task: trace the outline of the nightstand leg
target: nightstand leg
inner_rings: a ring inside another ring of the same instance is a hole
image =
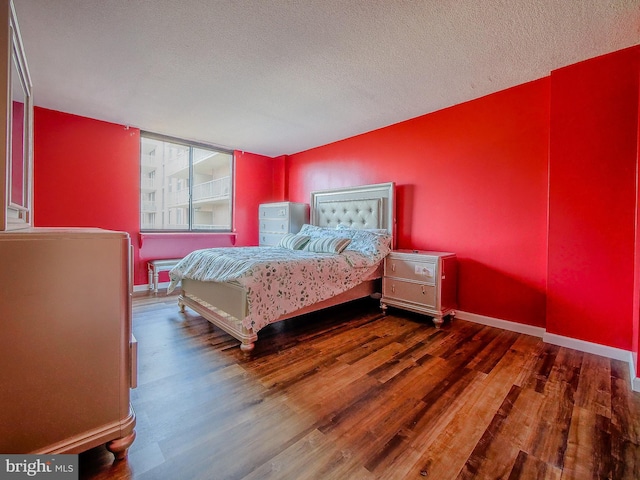
[[[440,328],[443,324],[444,323],[444,319],[443,316],[439,315],[433,317],[433,322],[436,328]]]
[[[382,303],[381,302],[380,306],[383,315],[386,315],[387,313],[388,306],[386,304]]]

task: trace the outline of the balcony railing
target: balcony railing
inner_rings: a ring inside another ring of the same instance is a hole
[[[143,201],[141,207],[143,212],[153,212],[157,211],[157,206],[155,202],[149,201]]]
[[[172,157],[165,162],[168,176],[174,175],[178,172],[189,169],[189,157],[185,151],[185,155],[181,153]],[[201,151],[196,150],[194,154],[193,163],[194,168],[198,164],[208,160],[218,154],[218,152],[212,151]]]
[[[149,166],[157,166],[159,162],[158,163],[158,158],[154,155],[144,154],[141,161],[142,165]]]
[[[230,195],[231,185],[231,176],[221,177],[221,178],[199,184],[193,187],[193,202],[203,202],[229,198]],[[169,206],[188,205],[189,201],[189,190],[185,188],[169,194],[168,203]]]
[[[221,198],[228,197],[230,192],[230,176],[227,176],[207,182],[196,185],[193,188],[193,202],[200,201]]]
[[[229,225],[228,223],[226,224],[193,224],[192,229],[195,230],[220,230],[229,229]]]
[[[189,202],[189,190],[186,188],[173,192],[169,192],[168,199],[168,206],[174,206],[183,205],[187,206]]]
[[[142,178],[141,181],[141,187],[145,189],[154,189],[155,187],[155,183],[156,183],[154,178]]]

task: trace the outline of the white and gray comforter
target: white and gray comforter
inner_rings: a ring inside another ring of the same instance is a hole
[[[244,326],[256,332],[281,316],[340,294],[367,280],[380,276],[380,263],[389,251],[390,237],[363,231],[346,232],[341,230],[339,235],[351,237],[351,244],[340,254],[320,253],[276,247],[231,247],[197,250],[186,256],[170,273],[171,282],[168,291],[172,291],[183,277],[200,281],[223,282],[234,282],[242,286],[247,291],[248,315],[242,321]],[[326,236],[337,235],[335,229],[320,229],[316,227],[306,226],[305,233],[314,236]]]

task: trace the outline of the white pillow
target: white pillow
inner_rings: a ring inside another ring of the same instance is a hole
[[[306,235],[301,235],[289,233],[283,236],[279,242],[278,247],[286,248],[292,250],[300,250],[310,241],[310,236]]]
[[[351,238],[339,237],[319,237],[311,239],[305,246],[303,250],[319,253],[341,253],[348,246],[351,241]]]

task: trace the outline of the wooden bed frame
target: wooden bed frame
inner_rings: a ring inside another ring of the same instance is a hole
[[[380,184],[311,192],[311,224],[323,227],[335,227],[342,225],[352,228],[377,229],[386,229],[394,239],[395,221],[395,185],[391,182]],[[239,284],[231,282],[206,282],[188,279],[182,279],[182,292],[178,301],[182,313],[187,305],[209,321],[240,341],[240,348],[247,355],[254,349],[258,334],[241,323],[248,313],[248,306],[246,292]],[[279,321],[372,295],[377,292],[377,280],[371,280],[363,283],[339,295],[282,316],[274,321]]]

